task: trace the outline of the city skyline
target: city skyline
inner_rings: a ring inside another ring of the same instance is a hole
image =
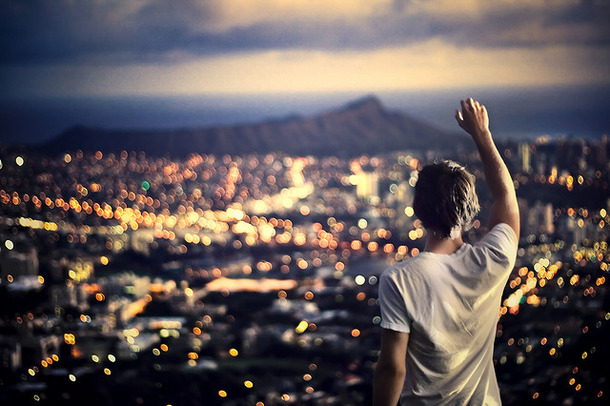
[[[309,405],[326,404],[357,405],[370,403],[372,373],[377,356],[380,317],[376,289],[382,269],[424,251],[425,231],[411,204],[418,168],[434,160],[439,151],[396,151],[381,155],[306,157],[274,153],[218,156],[194,153],[183,159],[147,155],[142,151],[101,152],[76,150],[53,156],[39,150],[2,149],[0,172],[0,331],[0,401],[8,404],[129,405],[156,403],[179,405]],[[607,156],[610,152],[609,136],[599,140],[569,139],[497,144],[511,171],[521,209],[521,237],[516,262],[500,303],[493,360],[506,406],[525,402],[589,404],[605,404],[609,392],[605,368],[609,355],[606,343],[610,319],[607,294],[609,213]],[[464,163],[475,176],[482,212],[464,238],[474,243],[485,233],[490,201],[480,162],[473,154],[454,151],[442,156]]]

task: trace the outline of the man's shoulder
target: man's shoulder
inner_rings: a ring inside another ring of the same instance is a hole
[[[511,242],[517,243],[517,236],[514,230],[508,224],[504,223],[498,223],[491,228],[483,237],[479,243],[482,243],[486,241],[490,241],[507,240]]]
[[[506,223],[497,223],[490,231],[485,234],[481,240],[474,245],[476,248],[489,248],[493,250],[498,250],[505,251],[510,256],[514,250],[516,255],[516,250],[518,243],[518,239],[514,230]]]
[[[420,274],[421,270],[425,267],[424,262],[426,261],[423,255],[417,255],[416,256],[408,258],[389,267],[384,270],[381,276],[385,278],[389,278],[393,279],[398,278],[406,278],[415,277]]]
[[[471,257],[475,262],[483,264],[491,262],[500,264],[504,267],[510,268],[514,265],[516,258],[518,241],[515,231],[507,224],[503,223],[499,223],[492,228],[479,242],[475,243],[470,253]]]

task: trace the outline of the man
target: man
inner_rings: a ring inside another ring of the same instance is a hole
[[[493,198],[488,225],[490,231],[477,243],[473,245],[462,242],[462,231],[468,228],[479,208],[472,176],[458,164],[446,161],[427,166],[421,171],[415,188],[414,211],[426,229],[427,239],[423,253],[386,269],[380,279],[379,294],[382,320],[381,348],[373,385],[373,406],[418,405],[500,405],[501,401],[493,364],[493,348],[502,292],[515,261],[519,232],[519,217],[517,200],[511,177],[492,139],[486,108],[477,101],[469,99],[461,101],[461,111],[456,110],[456,119],[460,127],[470,134],[476,145],[483,165],[486,180]]]

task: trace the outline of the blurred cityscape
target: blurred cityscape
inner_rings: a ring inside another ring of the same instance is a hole
[[[57,156],[26,149],[5,148],[0,150],[0,399],[1,405],[369,405],[372,377],[378,353],[380,326],[376,282],[385,267],[420,253],[426,235],[410,204],[418,168],[440,156],[464,163],[475,174],[483,211],[465,239],[475,242],[484,232],[490,200],[476,152],[401,151],[390,154],[352,158],[262,154],[217,156],[193,154],[186,159],[152,157],[138,151],[114,153],[72,151]],[[498,147],[512,172],[521,207],[522,231],[517,261],[504,292],[495,345],[495,364],[504,404],[609,404],[610,297],[608,293],[610,214],[610,139],[606,136],[599,140],[541,138],[530,142],[504,142]]]

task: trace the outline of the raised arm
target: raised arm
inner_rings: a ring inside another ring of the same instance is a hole
[[[471,98],[461,101],[461,111],[456,109],[456,119],[460,127],[470,134],[476,145],[483,165],[486,181],[493,197],[493,201],[490,212],[489,223],[490,228],[499,223],[506,223],[513,229],[518,237],[520,229],[519,213],[515,190],[510,174],[493,141],[489,126],[488,114],[485,106]]]

